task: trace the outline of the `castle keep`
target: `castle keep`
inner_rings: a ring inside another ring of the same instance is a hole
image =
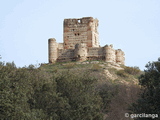
[[[49,63],[62,62],[73,61],[77,61],[96,60],[101,60],[107,62],[111,62],[124,65],[125,58],[124,57],[124,53],[121,49],[115,50],[112,45],[105,45],[104,47],[100,47],[99,42],[99,36],[97,28],[98,28],[98,20],[91,17],[82,17],[84,18],[76,19],[64,19],[64,22],[63,43],[57,43],[56,40],[57,39],[51,38],[48,40],[49,52]]]

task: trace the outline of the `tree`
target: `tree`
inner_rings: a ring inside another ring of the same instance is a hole
[[[160,115],[160,84],[160,59],[157,60],[159,61],[153,62],[149,62],[146,66],[147,69],[143,71],[146,72],[140,76],[139,80],[139,84],[140,84],[142,88],[142,92],[139,99],[138,98],[137,102],[132,105],[131,109],[133,113],[137,113],[138,114],[142,113],[149,114],[158,114]],[[138,118],[136,119],[141,119],[139,118]]]
[[[45,73],[42,72],[37,69],[32,68],[16,68],[16,64],[15,66],[14,62],[5,64],[1,62],[0,63],[0,119],[14,119],[12,120],[21,119],[32,119],[34,118],[36,120],[40,118],[40,119],[44,119],[47,117],[42,109],[37,109],[30,107],[32,106],[31,99],[33,99],[33,96],[37,90],[38,89],[49,80],[46,76]]]
[[[89,75],[89,71],[84,71],[84,73],[74,73],[71,71],[66,71],[68,72],[64,72],[61,74],[57,75],[57,77],[55,77],[55,79],[57,83],[57,93],[59,93],[61,97],[65,98],[65,101],[69,100],[68,101],[68,106],[64,107],[63,106],[64,111],[59,111],[59,113],[60,119],[65,120],[65,119],[70,120],[102,120],[101,105],[102,102],[100,97],[95,89],[95,84],[97,81],[98,80],[94,78]]]
[[[102,120],[101,105],[101,99],[95,89],[95,83],[98,80],[88,76],[90,74],[84,71],[84,74],[79,73],[75,73],[67,71],[57,72],[47,72],[39,67],[38,70],[35,66],[31,65],[21,68],[17,68],[14,62],[10,63],[4,63],[0,62],[0,119],[5,120],[19,120],[24,119],[31,120],[29,119],[40,120],[98,120]]]

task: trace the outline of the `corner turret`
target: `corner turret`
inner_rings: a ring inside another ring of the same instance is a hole
[[[105,45],[104,47],[104,51],[105,61],[108,62],[115,62],[115,50],[113,49],[113,45]]]
[[[119,50],[116,50],[116,63],[124,65],[125,63],[124,64],[125,59],[124,55],[125,55],[123,51],[121,49],[117,49]]]
[[[48,39],[48,46],[49,50],[48,48],[49,59],[49,63],[55,63],[57,58],[57,50],[58,44],[56,43],[56,39],[55,38],[52,38]]]

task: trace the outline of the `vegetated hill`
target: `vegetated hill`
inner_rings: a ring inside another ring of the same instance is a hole
[[[143,72],[137,67],[129,67],[127,66],[110,63],[108,63],[100,61],[89,61],[91,62],[85,61],[87,62],[63,62],[52,64],[42,64],[40,68],[41,69],[45,70],[48,72],[57,72],[68,71],[72,72],[76,74],[77,73],[79,74],[85,72],[83,71],[88,71],[93,78],[94,76],[97,80],[98,78],[99,83],[108,81],[112,81],[112,82],[117,84],[120,83],[129,84],[133,84],[137,85],[138,83],[138,79],[139,75],[143,74]]]
[[[116,120],[123,119],[131,119],[129,118],[125,118],[125,113],[130,113],[129,109],[131,104],[136,101],[140,92],[140,88],[138,85],[138,77],[144,73],[138,69],[140,68],[136,67],[132,67],[122,66],[116,64],[103,62],[99,61],[89,61],[91,62],[85,61],[87,62],[72,62],[62,63],[48,64],[44,64],[39,68],[51,73],[62,73],[67,71],[74,75],[78,76],[84,73],[88,73],[86,75],[91,77],[96,78],[97,82],[94,84],[95,88],[98,92],[102,99],[103,103],[102,107],[102,111],[104,118],[104,120],[108,120],[112,119]]]
[[[76,62],[61,63],[51,64],[44,64],[37,68],[32,65],[27,66],[29,67],[17,68],[14,63],[4,63],[0,62],[0,112],[0,118],[9,120],[15,119],[22,120],[20,119],[33,120],[31,119],[40,120],[125,120],[131,118],[125,118],[125,113],[130,112],[129,108],[134,101],[138,98],[138,93],[140,93],[140,89],[138,85],[137,77],[142,73],[137,67],[131,67],[121,66],[114,64],[97,61],[87,61],[82,63]]]

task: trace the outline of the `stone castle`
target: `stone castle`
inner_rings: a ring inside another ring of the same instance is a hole
[[[119,49],[115,50],[112,45],[105,45],[104,47],[100,47],[99,42],[99,34],[97,29],[98,27],[98,20],[91,17],[82,17],[84,18],[76,19],[64,19],[64,26],[63,39],[63,43],[57,43],[56,40],[57,39],[51,38],[48,40],[49,54],[49,63],[61,62],[74,61],[78,61],[97,60],[101,60],[106,62],[110,62],[124,65],[125,60],[124,53],[121,49]]]

